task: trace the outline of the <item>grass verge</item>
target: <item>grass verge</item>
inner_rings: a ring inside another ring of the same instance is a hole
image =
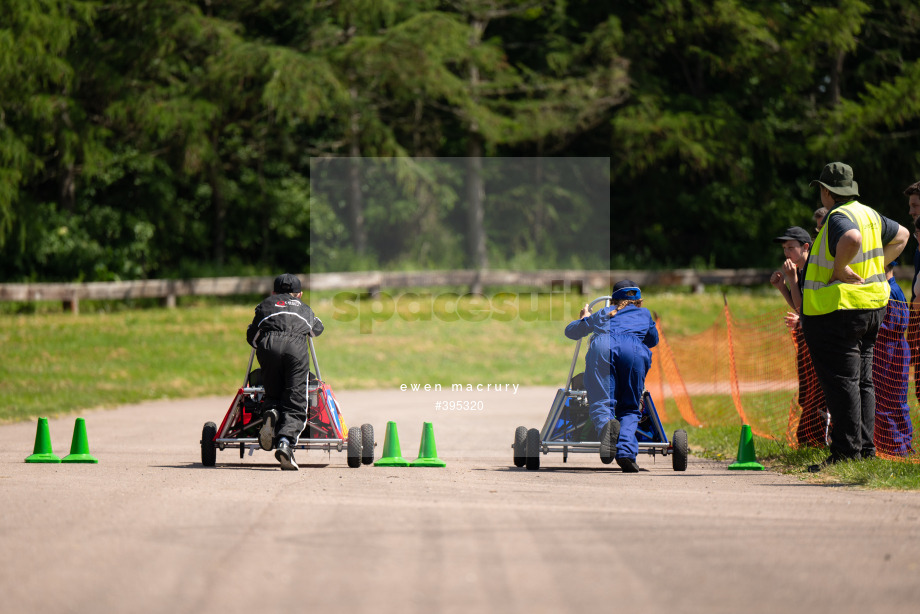
[[[920,464],[877,458],[840,464],[829,467],[816,474],[807,472],[808,465],[820,463],[828,454],[827,450],[805,446],[795,448],[784,441],[754,436],[754,444],[758,461],[770,470],[792,475],[809,482],[823,484],[840,484],[870,489],[915,490],[920,489]],[[740,435],[740,427],[737,423],[733,425],[706,426],[701,428],[687,427],[692,453],[707,458],[723,461],[734,461],[737,457]]]
[[[243,378],[249,351],[244,334],[256,304],[198,299],[169,310],[150,305],[137,309],[83,303],[81,315],[41,309],[0,312],[0,345],[5,351],[0,366],[0,423],[164,398],[190,398],[214,395],[230,397]],[[457,292],[417,290],[406,300],[407,293],[374,300],[344,293],[315,293],[309,301],[326,325],[326,333],[315,342],[324,378],[337,388],[393,389],[403,384],[501,383],[560,386],[570,365],[573,347],[561,332],[583,304],[595,297],[559,293],[493,292],[486,299],[460,298]],[[920,489],[920,465],[878,459],[829,468],[816,476],[806,472],[807,465],[821,461],[826,452],[811,448],[796,449],[777,441],[755,437],[758,459],[772,469],[813,481],[856,485],[867,488]],[[673,292],[648,292],[645,306],[659,314],[671,338],[707,330],[722,313],[724,299],[720,293],[693,294]],[[713,396],[694,400],[706,428],[688,428],[692,453],[729,462],[736,457],[740,429],[729,397]],[[738,317],[782,310],[782,302],[774,291],[731,291],[729,302]],[[677,416],[676,408],[668,407],[669,416]]]

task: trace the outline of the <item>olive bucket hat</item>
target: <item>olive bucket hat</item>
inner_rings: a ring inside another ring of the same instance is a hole
[[[857,182],[853,180],[853,169],[848,165],[841,162],[832,162],[825,166],[820,175],[819,179],[811,181],[809,185],[814,186],[820,184],[836,195],[849,196],[859,196],[858,187]]]

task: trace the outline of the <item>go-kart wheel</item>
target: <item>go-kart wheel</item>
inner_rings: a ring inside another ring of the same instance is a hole
[[[540,458],[541,446],[540,431],[534,428],[528,430],[526,434],[526,460],[525,465],[528,470],[538,470],[540,466]]]
[[[364,424],[361,426],[362,448],[362,456],[361,463],[367,465],[372,464],[374,460],[375,442],[373,425],[369,424]]]
[[[214,467],[216,463],[216,447],[215,440],[217,433],[217,425],[213,422],[208,422],[204,424],[201,440],[201,456],[203,466],[210,467]]]
[[[674,471],[684,471],[687,469],[689,448],[688,443],[688,436],[686,430],[680,429],[674,432],[672,440],[673,451],[672,454],[672,466]]]
[[[527,428],[523,426],[520,426],[516,428],[513,447],[513,464],[517,467],[523,467],[526,462]]]
[[[347,438],[347,465],[352,468],[357,468],[361,466],[363,452],[361,430],[360,428],[349,428]]]

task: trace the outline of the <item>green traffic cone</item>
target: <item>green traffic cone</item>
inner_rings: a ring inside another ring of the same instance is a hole
[[[746,424],[742,426],[737,457],[737,461],[727,468],[734,470],[765,470],[764,466],[758,463],[756,459],[752,430],[750,426]]]
[[[70,454],[64,457],[61,462],[66,463],[98,463],[97,459],[90,455],[84,418],[77,418],[75,424]]]
[[[33,454],[26,458],[24,462],[31,463],[60,463],[61,459],[57,456],[53,454],[50,438],[49,428],[47,418],[39,417],[35,440]]]
[[[438,458],[433,430],[433,426],[431,422],[424,422],[419,452],[419,457],[411,463],[411,467],[446,467],[446,462]]]
[[[393,420],[387,423],[387,428],[386,432],[382,458],[374,462],[374,466],[405,467],[409,466],[409,461],[402,457],[396,424]]]

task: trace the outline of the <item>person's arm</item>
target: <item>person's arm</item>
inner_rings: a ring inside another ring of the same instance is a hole
[[[246,336],[247,342],[250,346],[254,346],[255,339],[259,330],[258,328],[258,324],[261,319],[260,313],[257,306],[253,320],[248,327]]]
[[[771,275],[770,282],[780,293],[790,307],[795,308],[794,304],[792,302],[789,291],[784,280],[784,275],[781,270],[777,270]]]
[[[588,320],[591,314],[586,305],[581,311],[579,320],[575,320],[566,326],[564,333],[566,337],[573,340],[577,340],[582,338],[590,333],[592,328]]]
[[[654,318],[649,314],[649,326],[645,336],[643,342],[647,347],[652,348],[658,345],[659,341],[659,336]]]
[[[791,308],[795,309],[795,306],[792,300],[789,289],[788,289],[784,280],[784,275],[782,271],[778,270],[771,275],[770,282],[780,293]]]
[[[800,313],[802,308],[802,296],[798,277],[799,273],[798,268],[792,260],[787,259],[783,266],[783,273],[788,287],[789,303],[795,311]]]
[[[306,334],[311,337],[318,337],[324,331],[324,326],[322,322],[315,314],[309,306],[305,304],[301,304],[300,315],[302,315],[310,325],[310,328]]]
[[[862,242],[862,235],[858,229],[851,229],[842,234],[836,245],[836,251],[834,259],[834,269],[831,277],[829,283],[840,281],[844,283],[854,284],[858,285],[863,283],[864,279],[856,273],[848,266],[856,257],[860,253]]]
[[[316,337],[320,336],[324,330],[324,326],[321,320],[314,314],[313,318],[313,323],[311,331],[311,336]]]
[[[789,292],[791,305],[796,313],[801,313],[803,305],[803,299],[802,294],[799,288],[798,283],[794,283],[791,288]]]
[[[884,253],[884,261],[886,265],[895,260],[902,252],[906,246],[910,233],[907,228],[899,224],[897,232],[894,239],[884,245],[883,249]]]

